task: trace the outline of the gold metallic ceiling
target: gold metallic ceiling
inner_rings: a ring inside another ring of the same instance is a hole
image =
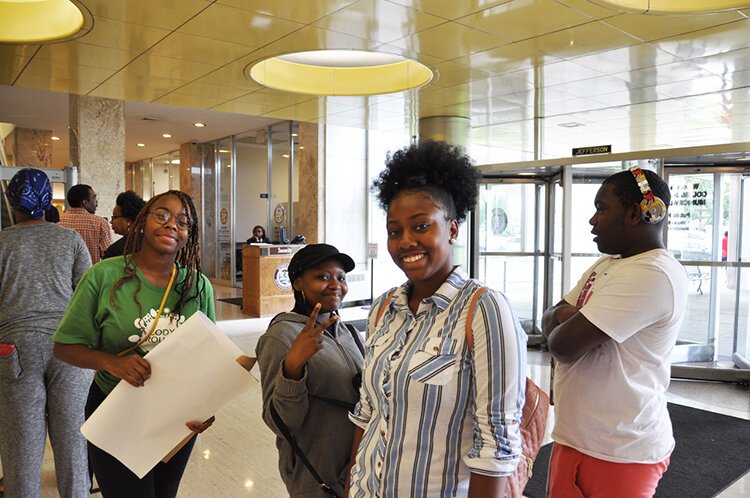
[[[687,16],[621,14],[585,0],[167,0],[82,0],[95,19],[92,31],[73,42],[23,46],[0,45],[0,84],[62,92],[296,120],[388,130],[409,129],[418,118],[433,116],[465,116],[471,119],[471,138],[478,163],[533,159],[535,117],[538,121],[543,158],[569,156],[571,147],[612,144],[613,152],[750,141],[750,10]],[[245,76],[244,71],[252,62],[283,53],[326,49],[375,50],[400,54],[424,62],[436,70],[439,77],[419,91],[373,97],[318,97],[267,90]]]

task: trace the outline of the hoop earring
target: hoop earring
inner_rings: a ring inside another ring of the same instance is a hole
[[[452,245],[456,243],[456,238],[452,237],[449,240],[449,244]]]
[[[300,289],[299,292],[301,293],[303,300],[304,303],[307,304],[306,297],[303,290]]]

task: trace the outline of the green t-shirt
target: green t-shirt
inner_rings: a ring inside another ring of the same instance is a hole
[[[155,286],[137,270],[137,277],[126,281],[114,294],[114,306],[110,299],[110,292],[115,283],[124,275],[125,261],[123,256],[103,260],[88,270],[78,284],[57,330],[53,336],[53,341],[64,344],[83,344],[100,351],[117,354],[133,346],[150,331],[166,288]],[[187,269],[180,267],[154,332],[145,343],[134,351],[143,356],[199,309],[215,322],[212,283],[203,275],[194,283],[200,290],[199,296],[186,302],[178,316],[171,312],[180,297],[178,291],[187,274]],[[113,389],[120,379],[107,372],[98,371],[93,379],[106,395]],[[141,284],[136,297],[135,291]],[[194,294],[193,289],[187,294]]]

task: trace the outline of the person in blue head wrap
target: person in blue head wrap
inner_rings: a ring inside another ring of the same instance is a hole
[[[88,472],[86,442],[79,430],[84,420],[84,407],[91,379],[90,371],[71,366],[56,359],[52,353],[52,336],[61,320],[76,285],[91,264],[90,256],[81,236],[75,231],[44,220],[44,213],[51,207],[52,191],[49,179],[42,170],[26,168],[17,172],[8,184],[7,193],[15,224],[0,232],[0,421],[0,447],[6,497],[39,496],[43,455],[48,431],[53,449],[58,490],[61,497],[89,497],[90,482]]]
[[[43,218],[45,213],[52,205],[52,188],[48,177],[43,171],[31,168],[24,168],[14,175],[9,184],[7,196],[12,208],[22,213],[26,213],[32,220],[39,220]]]

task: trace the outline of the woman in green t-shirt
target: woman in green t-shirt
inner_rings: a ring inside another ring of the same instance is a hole
[[[169,191],[152,198],[136,218],[124,255],[104,260],[90,269],[81,280],[54,336],[54,355],[60,359],[75,366],[97,370],[86,405],[86,418],[90,416],[121,379],[136,387],[142,387],[151,375],[149,362],[143,356],[193,314],[199,310],[215,321],[212,286],[200,270],[199,239],[196,211],[191,197],[179,191]],[[89,443],[89,452],[92,466],[102,493],[105,498],[143,496],[174,497],[194,443],[195,437],[166,463],[160,462],[141,480],[114,457]],[[213,417],[205,422],[187,422],[187,427],[199,434],[213,423]]]

